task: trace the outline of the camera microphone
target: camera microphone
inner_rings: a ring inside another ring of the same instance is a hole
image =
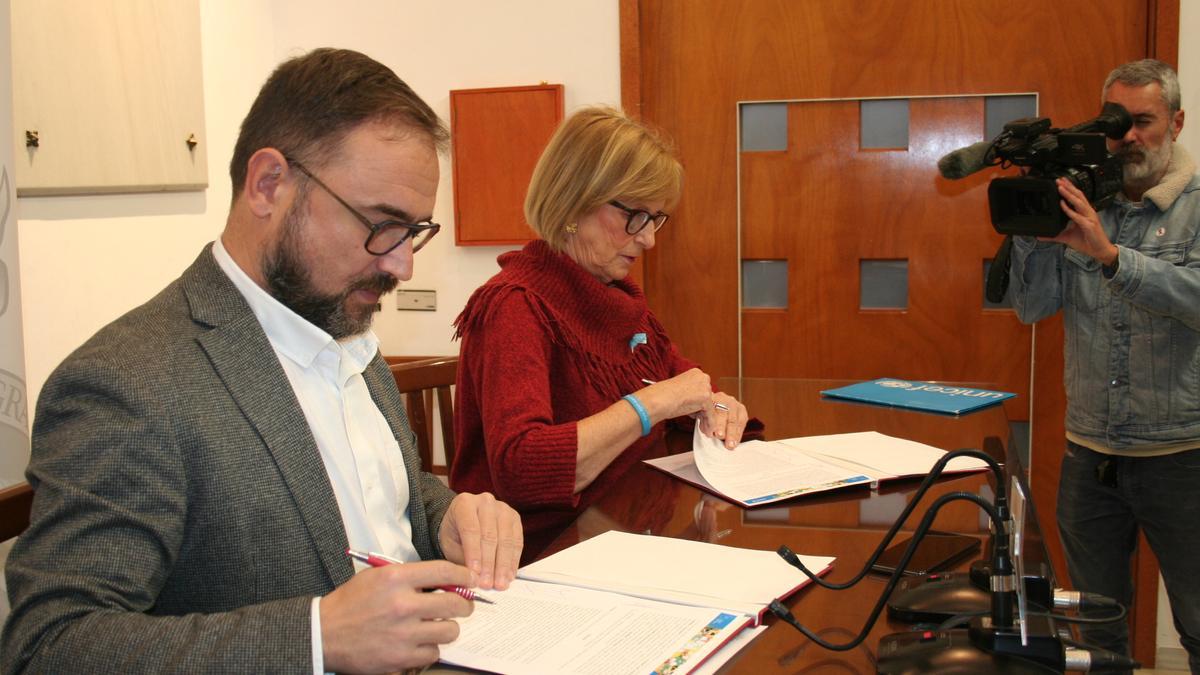
[[[992,141],[981,141],[966,147],[954,150],[939,159],[937,164],[939,172],[944,178],[955,180],[961,179],[993,165],[991,150],[993,145]]]

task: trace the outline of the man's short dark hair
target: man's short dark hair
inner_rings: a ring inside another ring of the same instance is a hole
[[[266,81],[243,122],[230,165],[233,199],[237,199],[243,189],[249,159],[258,150],[269,147],[314,168],[320,167],[334,154],[347,134],[361,124],[374,121],[394,122],[426,135],[440,152],[447,144],[449,135],[443,123],[425,102],[389,68],[365,55],[353,50],[322,48],[281,63]]]

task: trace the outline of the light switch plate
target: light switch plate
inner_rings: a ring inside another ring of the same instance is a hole
[[[432,290],[413,290],[404,289],[396,291],[397,310],[424,311],[436,311],[436,291]]]

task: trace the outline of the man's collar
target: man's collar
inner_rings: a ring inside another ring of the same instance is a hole
[[[378,338],[370,329],[362,334],[337,342],[329,334],[298,315],[255,283],[232,258],[219,239],[212,246],[213,255],[218,265],[243,296],[272,344],[275,348],[304,368],[311,367],[320,353],[333,345],[341,352],[351,358],[357,371],[361,372],[378,351]]]
[[[1196,170],[1196,165],[1187,150],[1177,142],[1173,142],[1171,159],[1169,160],[1166,172],[1163,177],[1156,185],[1145,192],[1142,201],[1149,200],[1161,211],[1167,211],[1191,181]]]

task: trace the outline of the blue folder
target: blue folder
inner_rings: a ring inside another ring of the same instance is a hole
[[[932,412],[957,415],[989,407],[1016,395],[1012,393],[971,388],[945,383],[901,380],[894,378],[881,378],[875,380],[822,391],[823,396],[862,402]]]

